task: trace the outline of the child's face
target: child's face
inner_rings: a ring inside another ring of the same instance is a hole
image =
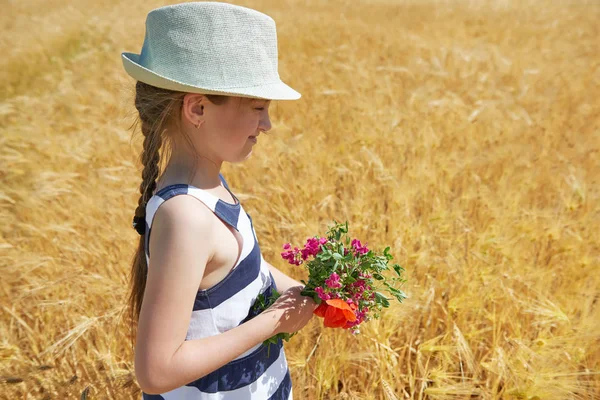
[[[271,127],[268,111],[271,101],[237,97],[231,97],[225,104],[217,105],[213,104],[208,101],[204,102],[202,130],[203,134],[199,144],[199,151],[207,150],[220,160],[230,162],[239,162],[248,158],[257,142],[257,136],[264,131],[268,131]]]

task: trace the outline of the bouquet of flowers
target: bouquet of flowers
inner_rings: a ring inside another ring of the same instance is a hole
[[[341,224],[334,221],[334,225],[329,228],[325,237],[316,236],[308,239],[302,248],[294,247],[289,243],[284,244],[281,256],[291,264],[298,266],[304,264],[308,274],[308,282],[301,281],[305,286],[301,294],[312,297],[318,305],[313,314],[323,318],[325,327],[349,329],[353,334],[359,334],[359,325],[374,318],[379,319],[382,308],[390,306],[389,299],[381,292],[386,292],[401,303],[407,296],[399,288],[405,281],[402,275],[403,269],[399,264],[388,265],[393,258],[388,247],[382,252],[370,250],[357,239],[351,239],[348,235],[348,222]],[[255,304],[258,308],[264,309],[271,305],[280,295],[275,292],[268,298],[260,297]],[[274,343],[280,338],[287,340],[295,334],[280,333],[264,342]],[[388,278],[382,274],[391,268],[396,275]]]

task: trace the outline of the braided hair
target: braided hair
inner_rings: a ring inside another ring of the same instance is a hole
[[[146,205],[154,193],[161,169],[161,148],[165,148],[162,153],[171,151],[171,139],[167,134],[166,125],[171,122],[177,123],[180,115],[184,97],[187,93],[168,90],[160,88],[138,81],[135,87],[135,106],[139,115],[132,127],[134,131],[138,124],[142,127],[140,132],[144,135],[143,148],[139,158],[143,166],[142,175],[142,181],[139,187],[140,196],[133,216],[133,226],[139,235],[138,247],[133,258],[130,277],[130,291],[128,301],[130,312],[132,331],[139,318],[146,282],[148,265],[145,254],[146,218]],[[226,102],[229,97],[218,95],[205,95],[211,102],[218,105]],[[192,146],[190,138],[185,135],[188,145]]]

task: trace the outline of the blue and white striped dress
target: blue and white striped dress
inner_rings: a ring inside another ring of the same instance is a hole
[[[224,279],[211,288],[198,291],[195,300],[187,333],[186,340],[199,339],[219,334],[231,329],[254,317],[251,308],[260,292],[268,296],[271,290],[276,288],[273,277],[263,260],[251,218],[243,209],[239,201],[231,192],[224,179],[220,176],[224,185],[236,201],[236,204],[227,203],[211,193],[187,184],[177,184],[168,186],[156,192],[148,202],[146,208],[146,258],[148,262],[150,257],[148,247],[153,217],[162,203],[177,195],[191,195],[204,203],[223,221],[237,230],[243,238],[243,248],[237,264]],[[264,400],[268,399],[287,400],[292,399],[292,382],[281,339],[277,344],[271,344],[269,349],[261,343],[257,345],[219,369],[197,380],[160,395],[150,395],[142,392],[142,400],[242,400],[249,399]]]

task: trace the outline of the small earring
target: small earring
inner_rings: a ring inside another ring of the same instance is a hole
[[[199,122],[195,125],[196,129],[199,129],[200,125],[200,122]]]

